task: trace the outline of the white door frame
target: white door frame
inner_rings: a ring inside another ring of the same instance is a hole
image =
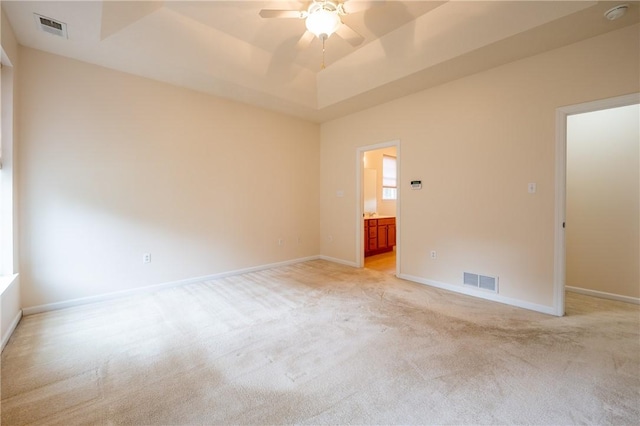
[[[632,105],[640,104],[640,93],[626,95],[579,104],[556,108],[556,143],[555,192],[556,196],[555,203],[555,220],[554,267],[554,311],[557,316],[565,316],[565,284],[566,264],[565,231],[564,227],[566,218],[566,180],[567,116],[572,115]]]
[[[363,192],[362,188],[363,176],[363,158],[365,152],[392,147],[396,147],[397,187],[398,185],[396,204],[396,275],[400,275],[401,236],[400,227],[401,229],[400,212],[400,191],[400,168],[401,161],[400,154],[400,140],[389,141],[357,148],[356,159],[356,200],[357,204],[356,209],[356,242],[355,246],[356,252],[356,266],[360,268],[364,266],[364,247],[363,240],[364,240],[362,223],[363,215]]]

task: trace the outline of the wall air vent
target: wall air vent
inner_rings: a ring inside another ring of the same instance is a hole
[[[498,277],[486,276],[467,272],[463,272],[463,284],[469,286],[490,291],[497,293],[498,291]]]
[[[41,31],[64,38],[68,38],[67,31],[67,25],[59,21],[34,13],[34,17],[36,21],[37,26]]]

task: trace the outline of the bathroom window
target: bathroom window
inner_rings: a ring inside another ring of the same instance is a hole
[[[383,174],[382,183],[382,200],[397,200],[397,164],[396,157],[385,155],[383,155],[382,168],[382,176]]]

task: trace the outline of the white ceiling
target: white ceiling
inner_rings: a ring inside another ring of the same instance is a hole
[[[322,69],[322,43],[317,38],[304,50],[296,49],[295,44],[305,31],[304,21],[296,19],[263,19],[258,14],[261,9],[306,9],[310,1],[25,1],[2,0],[2,6],[21,45],[290,114],[318,122],[330,119],[495,66],[565,45],[638,22],[640,13],[637,1],[529,1],[525,0],[451,1],[369,1],[374,7],[342,17],[343,21],[364,37],[365,41],[355,48],[335,34],[326,41],[326,69]],[[65,23],[68,27],[68,40],[38,30],[34,12]],[[607,21],[602,12],[620,3],[630,3],[630,12],[618,21]]]

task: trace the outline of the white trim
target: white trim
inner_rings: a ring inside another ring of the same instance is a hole
[[[633,105],[640,103],[640,93],[634,93],[616,97],[604,99],[578,104],[561,107],[556,110],[566,113],[565,115],[571,115],[591,112],[615,108]]]
[[[553,303],[556,316],[564,316],[565,312],[565,241],[565,229],[564,225],[566,216],[566,120],[567,115],[559,109],[556,112],[556,134],[555,187],[555,210],[554,233],[554,261],[553,284]]]
[[[396,219],[395,223],[396,231],[396,243],[395,247],[396,269],[396,277],[400,275],[401,271],[400,269],[401,261],[401,230],[402,226],[401,213],[401,195],[402,181],[401,166],[402,162],[401,153],[401,145],[400,140],[396,140],[396,163],[397,167],[396,174],[397,181],[396,208]]]
[[[7,288],[12,285],[15,280],[18,276],[18,274],[14,274],[12,275],[0,276],[0,295],[2,295]]]
[[[321,255],[317,257],[319,259],[331,262],[348,266],[356,268],[360,267],[356,262],[348,261],[323,255]]]
[[[361,222],[364,214],[363,209],[364,197],[362,189],[363,181],[363,163],[365,150],[358,148],[356,152],[356,211],[355,234],[356,241],[355,244],[355,262],[356,267],[360,268],[364,266],[364,247],[362,241],[364,237]]]
[[[626,95],[568,106],[561,107],[556,109],[556,148],[555,181],[555,214],[554,237],[554,308],[556,316],[563,316],[565,312],[565,275],[566,259],[565,236],[563,225],[566,219],[566,131],[567,116],[571,115],[633,105],[640,103],[640,92]]]
[[[435,281],[430,280],[406,274],[400,274],[399,278],[425,285],[462,294],[487,300],[538,312],[550,315],[557,315],[554,307],[536,304],[516,299],[505,297],[491,292]]]
[[[396,211],[396,276],[400,275],[401,245],[401,234],[400,230],[401,226],[400,214],[401,198],[401,166],[402,161],[401,156],[401,144],[399,139],[389,141],[357,148],[356,155],[356,228],[355,236],[356,238],[355,251],[356,267],[364,267],[363,227],[362,223],[363,213],[363,198],[362,183],[363,169],[362,165],[365,152],[394,147],[396,148],[397,186]]]
[[[638,298],[610,293],[570,286],[565,286],[566,290],[571,292],[585,295],[600,298],[618,301],[640,305],[640,298]]]
[[[21,319],[23,314],[23,310],[20,310],[16,315],[13,320],[11,324],[4,335],[3,334],[0,346],[0,352],[4,349],[10,338],[15,330]]]
[[[280,262],[262,265],[204,276],[153,285],[132,289],[75,299],[54,303],[23,308],[23,314],[26,316],[44,312],[62,309],[119,298],[140,294],[155,292],[159,290],[212,280],[253,272],[315,260],[320,259],[320,256],[308,256],[310,257],[301,258]]]

